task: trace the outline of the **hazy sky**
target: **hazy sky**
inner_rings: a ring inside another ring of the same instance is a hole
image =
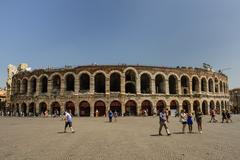
[[[202,0],[198,1],[192,0],[74,0],[0,0],[0,86],[4,88],[7,75],[7,65],[12,64],[16,65],[23,62],[28,63],[33,69],[35,68],[52,66],[59,67],[66,65],[82,65],[95,63],[100,64],[116,64],[120,63],[168,66],[185,66],[200,67],[203,62],[210,64],[217,70],[227,68],[232,68],[224,72],[229,76],[230,88],[236,87],[240,87],[240,0]]]

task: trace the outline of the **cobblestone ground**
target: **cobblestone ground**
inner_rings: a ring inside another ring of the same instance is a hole
[[[118,118],[118,122],[108,123],[106,118],[74,118],[74,128],[77,133],[62,133],[64,122],[57,118],[12,118],[0,117],[0,160],[36,160],[40,159],[67,160],[75,159],[86,160],[113,160],[117,159],[122,160],[199,160],[237,160],[240,156],[240,116],[233,116],[233,123],[226,124],[218,123],[208,123],[209,117],[204,117],[204,129],[203,134],[196,133],[196,124],[194,124],[194,134],[180,134],[181,129],[181,125],[177,118],[170,118],[169,128],[173,134],[170,137],[166,136],[157,136],[159,124],[158,123],[158,117],[132,117]]]

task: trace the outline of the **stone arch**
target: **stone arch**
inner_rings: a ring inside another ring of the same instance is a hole
[[[29,114],[28,112],[29,116],[35,116],[36,114],[36,106],[34,102],[33,102],[29,104]]]
[[[220,92],[223,92],[223,85],[221,80],[220,83]]]
[[[21,110],[23,115],[26,116],[27,116],[27,105],[24,101],[21,105]]]
[[[122,107],[121,102],[117,101],[119,100],[115,100],[111,102],[110,107],[110,111],[111,109],[113,113],[114,112],[116,111],[120,117],[121,114],[122,116]]]
[[[182,108],[184,109],[186,113],[190,113],[191,111],[191,104],[188,100],[184,100],[182,104]]]
[[[224,110],[225,110],[225,108],[224,101],[221,101],[221,109]]]
[[[125,115],[130,116],[137,116],[137,104],[134,100],[130,100],[126,102],[125,107],[125,111],[126,111]]]
[[[215,104],[213,100],[211,100],[210,103],[210,108],[211,110],[215,109]]]
[[[178,92],[178,77],[176,75],[172,74],[171,75],[170,74],[168,78],[169,88],[169,94],[177,94]]]
[[[43,74],[40,78],[40,89],[41,93],[47,93],[48,89],[48,76],[44,74],[44,76]]]
[[[203,92],[207,92],[207,81],[205,77],[202,77],[201,80],[201,91]]]
[[[131,69],[130,69],[126,71],[125,74],[125,92],[128,93],[136,94],[136,86],[137,76],[135,71]]]
[[[79,108],[79,113],[80,117],[89,117],[90,115],[90,105],[88,101],[82,101],[81,103],[80,101]]]
[[[146,94],[150,94],[151,92],[151,75],[150,75],[147,73],[143,73],[142,75],[141,73],[140,79],[141,83],[140,84],[141,89],[141,93]]]
[[[197,76],[193,76],[192,79],[192,92],[195,93],[193,92],[198,93],[200,92],[199,85],[199,78]]]
[[[27,78],[23,78],[22,83],[22,92],[23,94],[27,94],[28,90],[28,79]]]
[[[41,102],[40,104],[39,102],[39,114],[41,115],[45,115],[46,116],[48,110],[47,105],[45,102]]]
[[[99,100],[95,102],[94,107],[94,113],[95,117],[101,116],[99,117],[103,116],[106,116],[106,107],[105,102],[104,102],[100,100]]]
[[[152,116],[152,108],[153,106],[151,101],[149,100],[144,100],[141,104],[141,109],[143,114],[144,109],[146,111],[148,116]]]
[[[75,91],[75,74],[70,72],[71,73],[66,73],[64,77],[65,77],[65,81],[66,91],[73,92]]]
[[[166,93],[166,81],[165,76],[161,74],[157,74],[155,77],[155,88],[157,95],[159,93],[163,94]]]
[[[184,74],[185,75],[182,75],[180,79],[181,79],[181,93],[184,94],[190,94],[190,80],[189,76]]]
[[[83,73],[82,72],[79,76],[80,86],[80,91],[81,93],[85,93],[90,91],[90,77],[91,77],[90,73],[86,72]]]
[[[112,72],[110,75],[110,92],[121,92],[121,74],[118,72]]]
[[[16,86],[17,90],[16,88],[16,93],[20,94],[21,90],[20,87],[21,89],[21,80],[17,80],[17,86],[16,84],[17,88]]]
[[[97,73],[93,75],[96,75],[94,76],[95,92],[98,93],[105,93],[106,91],[106,77],[104,73],[100,72]]]
[[[68,110],[70,113],[71,114],[74,116],[75,116],[75,106],[74,102],[70,101],[69,101],[65,103],[65,110]]]
[[[52,103],[51,106],[51,115],[58,116],[60,116],[61,112],[61,106],[59,102],[56,101]]]
[[[196,99],[193,103],[193,109],[195,113],[199,110],[197,109],[200,108],[200,102],[197,100]]]
[[[221,108],[220,102],[218,101],[216,101],[216,113],[219,114],[220,114]]]
[[[170,101],[170,114],[173,115],[177,116],[179,113],[179,102],[177,100],[174,100]]]
[[[52,92],[55,93],[59,93],[61,89],[61,82],[62,84],[61,79],[62,79],[60,74],[56,73],[57,74],[53,74],[51,77],[52,83]]]
[[[36,93],[37,87],[37,77],[34,76],[30,78],[30,93],[32,94]]]
[[[208,113],[208,104],[206,100],[205,99],[202,103],[202,111],[204,115],[207,115]]]
[[[215,93],[218,93],[219,91],[219,82],[218,78],[215,78]]]
[[[209,78],[208,83],[208,88],[209,90],[207,91],[212,92],[214,91],[214,86],[212,78]]]
[[[161,109],[167,108],[166,102],[163,100],[159,100],[156,105],[157,113],[159,113],[163,110]]]

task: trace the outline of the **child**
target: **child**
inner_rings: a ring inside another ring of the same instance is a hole
[[[193,123],[192,118],[192,113],[189,112],[187,116],[187,122],[189,129],[189,133],[192,133],[192,127]]]

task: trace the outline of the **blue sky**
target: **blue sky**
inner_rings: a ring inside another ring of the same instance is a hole
[[[27,63],[33,68],[46,67],[50,66],[59,67],[66,65],[82,65],[95,63],[100,64],[119,64],[117,63],[152,65],[169,66],[187,66],[200,67],[203,62],[210,64],[216,69],[231,68],[231,70],[224,71],[229,77],[230,88],[236,87],[240,87],[240,12],[239,8],[240,4],[240,0],[203,0],[199,1],[191,0],[39,0],[0,0],[0,87],[4,87],[7,76],[7,65],[12,64],[16,65],[23,62]]]

